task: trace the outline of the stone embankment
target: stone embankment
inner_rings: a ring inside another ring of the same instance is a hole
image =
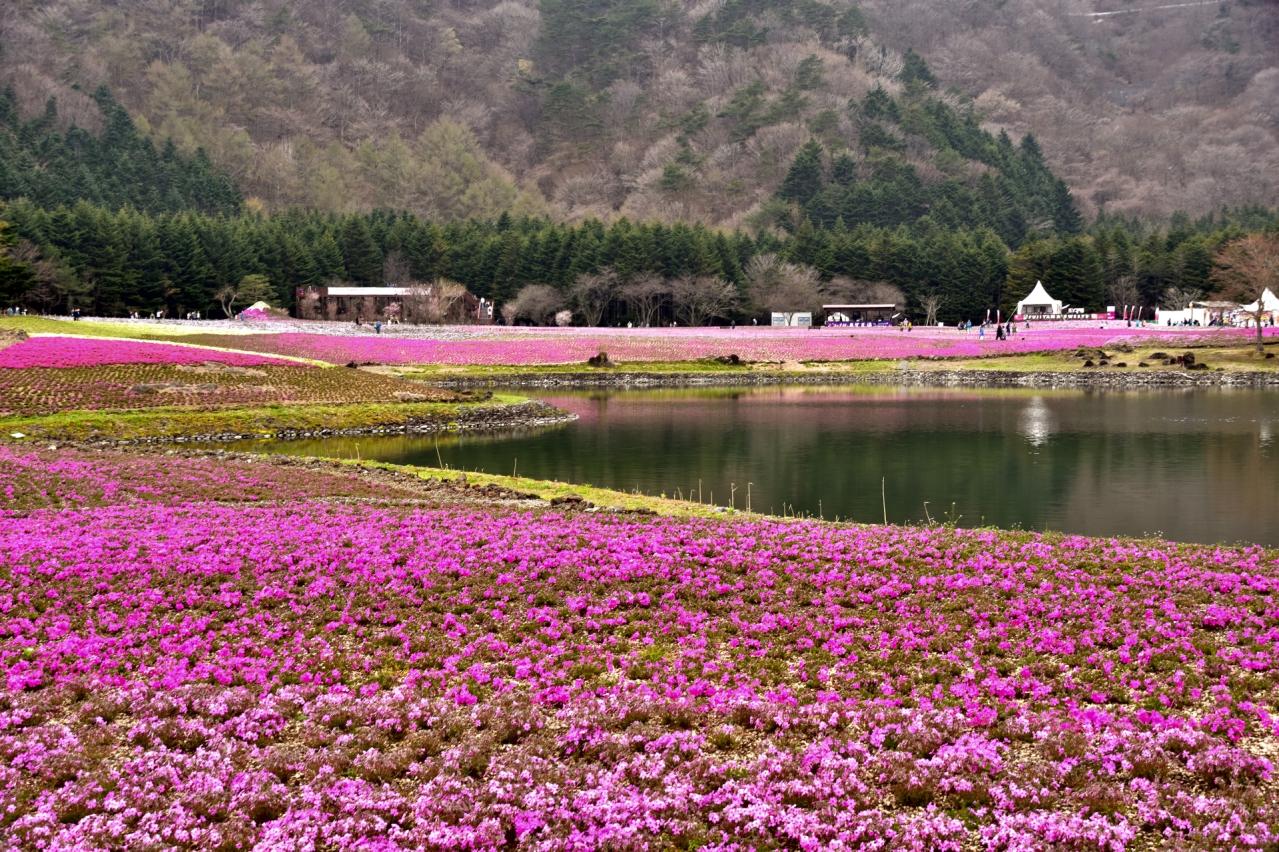
[[[513,373],[505,375],[431,380],[430,385],[453,389],[490,388],[495,387],[556,390],[608,388],[617,389],[678,388],[792,385],[828,385],[861,384],[942,387],[1124,389],[1147,389],[1227,387],[1279,389],[1279,372],[1245,371],[1199,371],[1142,369],[1110,370],[1103,368],[1092,370],[1064,371],[946,370],[896,369],[873,372],[744,372],[668,373],[629,372]]]
[[[416,435],[464,432],[495,432],[560,425],[577,419],[575,415],[538,401],[530,401],[512,405],[485,407],[461,411],[454,415],[408,420],[404,422],[351,428],[283,428],[268,432],[243,433],[232,431],[217,433],[174,436],[152,436],[128,439],[90,442],[96,444],[123,445],[156,444],[221,443],[250,439],[288,440],[373,435]]]
[[[984,370],[964,370],[942,371],[907,370],[868,374],[861,381],[877,384],[940,387],[974,387],[1064,389],[1113,389],[1117,390],[1226,387],[1279,389],[1279,372],[1242,371],[1198,372],[1167,370],[1138,370],[1110,371],[1099,369],[1084,371],[1051,371],[1027,372]]]

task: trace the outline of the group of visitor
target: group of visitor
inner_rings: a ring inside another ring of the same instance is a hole
[[[5,316],[28,316],[28,310],[24,307],[14,307],[5,308]]]
[[[1011,339],[1018,330],[1018,326],[1011,320],[1003,322],[998,322],[994,324],[996,340],[1000,340]],[[984,321],[978,325],[978,338],[984,340],[988,323]],[[972,321],[966,321],[964,328],[966,332],[971,330],[973,326]]]

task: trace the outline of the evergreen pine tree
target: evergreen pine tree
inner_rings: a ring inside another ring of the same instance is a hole
[[[333,233],[326,229],[314,243],[313,257],[317,272],[322,283],[347,280],[348,276],[344,263],[343,253]]]
[[[343,261],[347,273],[352,281],[363,286],[376,286],[381,282],[383,261],[382,252],[374,241],[365,218],[357,215],[347,216],[341,231],[341,245]]]
[[[814,140],[810,140],[798,152],[777,194],[779,198],[797,203],[803,208],[821,189],[823,184],[822,146]]]
[[[1053,220],[1055,229],[1058,233],[1070,235],[1078,234],[1083,231],[1083,220],[1075,204],[1073,196],[1064,181],[1058,180],[1055,183],[1053,203]]]

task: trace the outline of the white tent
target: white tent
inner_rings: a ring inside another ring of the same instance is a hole
[[[1259,299],[1250,304],[1242,306],[1242,310],[1251,313],[1256,313],[1259,308],[1263,311],[1269,313],[1279,313],[1279,298],[1268,288],[1263,291],[1260,301]]]
[[[1036,285],[1026,297],[1017,304],[1016,314],[1023,316],[1057,316],[1063,314],[1063,305],[1061,301],[1053,299],[1045,289],[1042,281],[1037,281]]]

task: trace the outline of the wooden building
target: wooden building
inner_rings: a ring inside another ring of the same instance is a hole
[[[297,288],[298,313],[301,318],[340,321],[398,321],[418,323],[465,324],[484,324],[494,322],[493,302],[475,296],[457,284],[438,283],[427,285],[368,287],[339,285]]]
[[[898,305],[891,303],[873,303],[871,304],[837,304],[823,305],[822,308],[826,315],[825,326],[890,325],[899,315]]]

